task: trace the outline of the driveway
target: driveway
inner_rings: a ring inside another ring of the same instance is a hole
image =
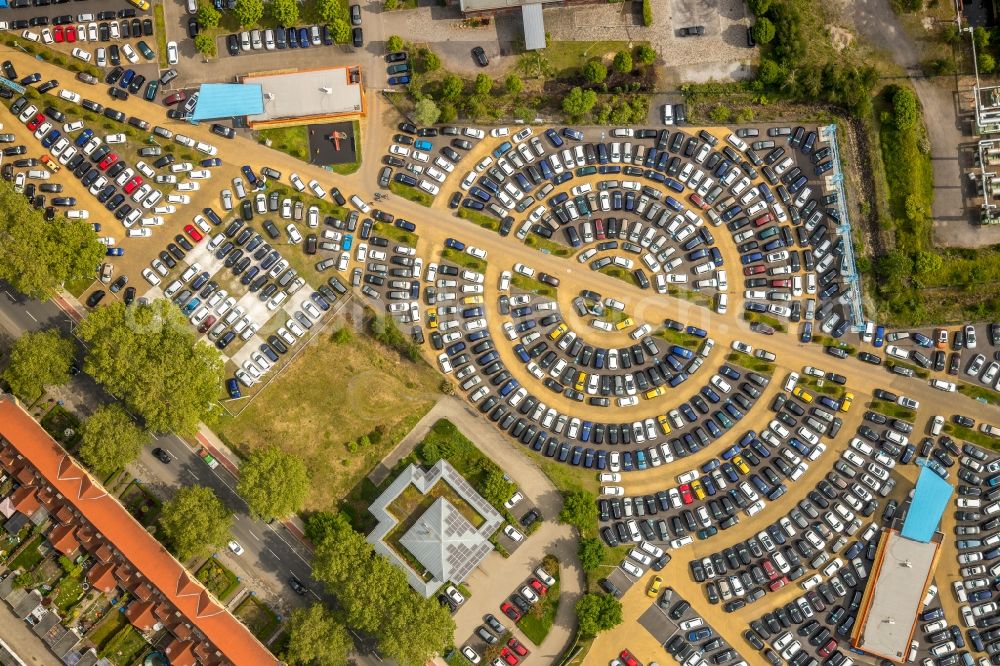
[[[465,644],[486,613],[492,613],[506,625],[512,624],[500,612],[500,605],[507,596],[521,586],[546,554],[551,553],[560,559],[560,603],[552,629],[541,646],[533,647],[518,631],[514,634],[532,650],[525,663],[531,664],[552,664],[562,652],[574,634],[576,621],[575,606],[583,588],[584,578],[577,557],[577,537],[573,529],[556,521],[562,506],[562,497],[546,476],[505,438],[458,398],[448,397],[442,399],[431,412],[438,418],[448,418],[485,454],[507,472],[530,502],[540,509],[545,522],[506,560],[494,551],[466,581],[473,595],[456,615],[455,643],[459,647]]]

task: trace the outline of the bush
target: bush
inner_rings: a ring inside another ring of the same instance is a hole
[[[386,50],[389,52],[401,51],[404,47],[403,41],[401,37],[397,35],[392,35],[387,39],[386,44]]]
[[[590,60],[584,67],[582,73],[584,78],[588,83],[597,84],[604,82],[607,77],[607,69],[601,61],[597,60]]]
[[[516,95],[523,90],[523,80],[515,74],[509,74],[505,80],[505,89],[509,94]]]
[[[650,27],[653,23],[653,15],[652,4],[651,0],[643,0],[642,10],[643,18],[643,25],[646,27]]]
[[[895,89],[892,94],[893,116],[893,121],[897,129],[901,131],[906,131],[912,129],[920,118],[920,112],[917,99],[914,93],[909,87],[903,86],[894,86]]]
[[[776,30],[774,25],[767,17],[760,17],[751,29],[751,34],[754,40],[759,44],[769,44],[775,38]]]
[[[649,65],[656,61],[656,51],[648,44],[641,44],[636,48],[635,59],[636,62],[641,65]]]
[[[613,61],[613,65],[616,71],[623,74],[629,73],[633,68],[633,61],[631,53],[626,50],[617,51]]]

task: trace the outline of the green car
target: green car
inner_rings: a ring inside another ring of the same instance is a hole
[[[144,94],[144,98],[148,101],[154,101],[157,93],[159,85],[159,81],[153,78],[147,85]]]
[[[155,53],[148,45],[145,41],[141,40],[136,45],[138,49],[146,59],[151,61],[155,59]]]
[[[586,166],[577,169],[576,174],[578,177],[596,174],[597,172],[597,168],[593,166]]]
[[[409,66],[406,62],[392,65],[387,68],[387,73],[391,75],[400,74],[405,73],[409,71]]]

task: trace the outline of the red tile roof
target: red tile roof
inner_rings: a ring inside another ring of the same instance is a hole
[[[192,580],[182,566],[112,497],[81,468],[66,453],[27,413],[10,399],[0,399],[0,436],[12,445],[101,535],[179,610],[189,623],[199,630],[220,654],[221,660],[227,660],[238,666],[260,666],[275,665],[279,662],[252,633],[232,615],[219,606],[203,588]],[[171,664],[193,664],[194,660],[185,661],[170,654]]]
[[[12,506],[18,511],[29,518],[41,506],[37,499],[36,489],[30,486],[21,486],[12,494],[11,499]]]
[[[171,666],[193,666],[196,662],[196,658],[193,651],[193,644],[189,641],[183,642],[176,639],[170,643],[166,649],[166,655],[170,661]]]
[[[74,530],[74,526],[70,525],[58,525],[50,531],[47,537],[52,546],[57,550],[64,555],[69,556],[73,555],[79,548],[79,543],[73,534]]]
[[[133,601],[128,607],[125,612],[126,616],[133,625],[143,633],[149,630],[158,622],[153,613],[154,602],[149,602]]]
[[[93,588],[105,593],[110,592],[116,585],[116,581],[113,572],[114,567],[110,564],[99,563],[91,567],[87,572],[86,577]]]

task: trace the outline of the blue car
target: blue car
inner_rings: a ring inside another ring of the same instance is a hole
[[[300,28],[298,31],[298,40],[300,48],[308,48],[310,45],[310,40],[309,33],[308,29],[304,28]]]
[[[250,185],[252,186],[256,185],[258,179],[249,165],[245,165],[241,167],[242,174],[247,178]]]
[[[210,158],[201,161],[199,166],[206,167],[214,167],[221,166],[221,160],[218,158]]]
[[[49,148],[59,139],[61,135],[60,131],[56,130],[52,130],[47,134],[46,134],[42,141],[42,146],[45,148]]]
[[[237,399],[241,397],[241,392],[237,380],[234,378],[229,378],[226,383],[228,393],[231,399]]]
[[[806,343],[810,342],[812,339],[812,322],[806,322],[803,327],[800,337],[801,342]]]
[[[564,142],[559,136],[554,129],[548,129],[545,133],[546,137],[552,145],[553,147],[558,148],[562,146]]]
[[[874,347],[879,348],[883,346],[884,340],[885,330],[884,326],[877,326],[875,332],[874,339],[873,343]]]
[[[135,75],[134,70],[128,68],[124,73],[119,81],[119,86],[123,89],[127,89]]]
[[[91,129],[85,129],[77,138],[75,142],[77,147],[82,147],[92,138],[94,134]]]
[[[458,240],[453,238],[446,238],[445,244],[447,248],[452,249],[459,251],[464,251],[465,247],[465,244]]]
[[[409,75],[404,75],[400,76],[390,77],[388,80],[388,84],[391,86],[401,85],[405,85],[410,83],[411,79]]]
[[[109,247],[106,251],[106,256],[123,256],[124,252],[123,248],[117,247]]]
[[[425,151],[429,151],[433,148],[432,143],[428,141],[423,139],[419,139],[414,143],[414,147],[419,150]]]
[[[351,249],[353,242],[353,236],[349,234],[344,236],[342,243],[342,248],[344,251],[348,251]]]

